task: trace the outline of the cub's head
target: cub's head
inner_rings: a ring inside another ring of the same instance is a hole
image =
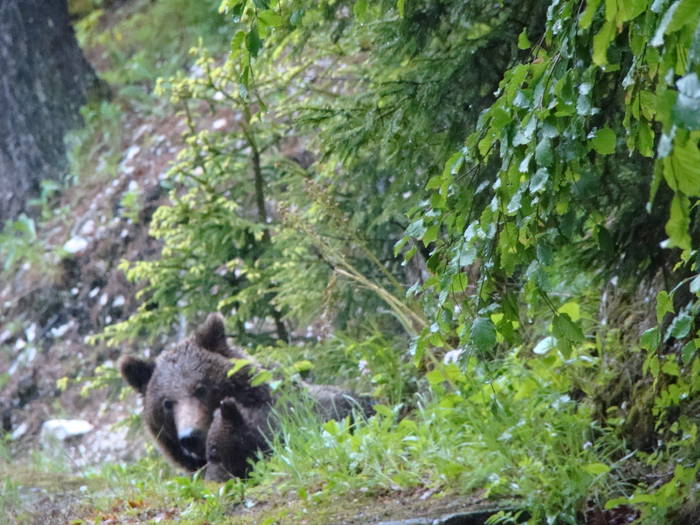
[[[264,428],[259,427],[255,421],[255,417],[250,415],[248,410],[238,404],[235,399],[229,397],[222,400],[219,408],[215,411],[206,442],[207,467],[205,476],[207,480],[222,482],[234,477],[244,478],[252,468],[252,462],[258,455],[267,451],[269,447],[264,435]]]

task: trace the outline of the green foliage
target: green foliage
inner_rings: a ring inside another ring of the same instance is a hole
[[[429,209],[418,215],[429,231],[432,224],[442,225],[448,234],[438,250],[440,275],[465,266],[461,261],[463,251],[472,252],[490,264],[482,269],[479,296],[472,299],[478,307],[486,307],[504,277],[518,279],[530,309],[553,291],[551,286],[557,270],[551,263],[552,253],[561,253],[575,243],[578,257],[569,257],[569,263],[587,265],[593,256],[605,265],[626,262],[625,273],[647,265],[620,236],[631,234],[631,225],[618,223],[632,213],[647,218],[644,226],[662,232],[654,222],[658,214],[650,215],[644,210],[668,210],[668,200],[658,188],[661,172],[674,194],[665,228],[669,246],[682,248],[681,259],[687,262],[690,256],[690,236],[698,221],[692,219],[689,206],[697,190],[692,180],[697,169],[690,159],[698,149],[694,131],[683,131],[670,106],[660,106],[656,101],[676,95],[673,73],[683,75],[696,66],[690,61],[677,64],[674,57],[691,45],[693,21],[662,29],[673,34],[673,44],[650,49],[640,47],[641,34],[653,35],[663,17],[643,8],[628,10],[607,2],[605,12],[598,13],[593,2],[578,19],[576,2],[561,2],[548,11],[547,28],[539,45],[531,51],[530,59],[507,70],[499,86],[499,98],[485,111],[458,158],[447,161],[445,170],[429,182],[440,198],[433,198]],[[487,198],[477,201],[472,193],[461,191],[465,169],[471,169],[473,186],[481,187]],[[520,314],[504,305],[507,296],[492,304],[515,322]],[[613,164],[606,158],[618,151],[620,137],[625,137],[627,152]],[[652,138],[660,135],[658,160],[650,162]],[[580,337],[580,329],[574,326],[562,332],[572,341]],[[618,32],[629,39],[628,44],[612,43]],[[436,282],[438,290],[448,290],[445,278]],[[637,196],[652,193],[648,204]],[[450,311],[454,304],[448,300],[442,306]],[[607,252],[612,239],[617,253]],[[614,68],[608,61],[608,52],[616,60]],[[664,237],[646,241],[658,244]],[[616,99],[614,86],[622,90]],[[459,161],[460,169],[451,169]]]

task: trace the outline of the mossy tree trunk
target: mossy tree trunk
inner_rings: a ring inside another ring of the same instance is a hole
[[[97,85],[97,77],[78,46],[68,13],[66,0],[1,0],[0,5],[0,225],[25,210],[28,198],[36,194],[42,179],[60,179],[66,168],[64,137],[66,132],[80,123],[79,107],[85,102],[87,93]]]

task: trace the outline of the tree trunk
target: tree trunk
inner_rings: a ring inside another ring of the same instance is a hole
[[[66,164],[64,138],[66,132],[80,124],[79,108],[85,102],[88,92],[97,86],[97,77],[78,46],[69,18],[66,0],[0,0],[0,227],[6,220],[14,218],[25,209],[28,198],[36,195],[41,181],[47,179],[58,180],[65,172]]]

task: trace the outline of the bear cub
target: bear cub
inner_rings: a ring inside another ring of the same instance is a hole
[[[234,477],[242,478],[246,477],[252,467],[251,461],[259,455],[269,452],[268,440],[271,436],[272,431],[268,426],[265,430],[251,424],[250,417],[246,410],[237,403],[235,399],[229,397],[222,400],[219,408],[215,411],[207,439],[206,448],[207,465],[205,479],[212,481],[222,482]]]
[[[296,401],[283,401],[278,399],[264,427],[255,425],[251,412],[231,398],[222,399],[219,409],[215,411],[206,442],[207,465],[205,479],[212,481],[222,482],[234,477],[245,478],[252,468],[252,461],[270,451],[269,441],[278,430],[278,415],[295,411],[297,402],[303,402],[304,396],[309,402],[309,406],[320,421],[338,420],[359,415],[365,417],[371,416],[374,412],[371,399],[365,396],[358,396],[350,391],[329,385],[314,385],[301,381],[295,385],[297,395],[293,396]]]

